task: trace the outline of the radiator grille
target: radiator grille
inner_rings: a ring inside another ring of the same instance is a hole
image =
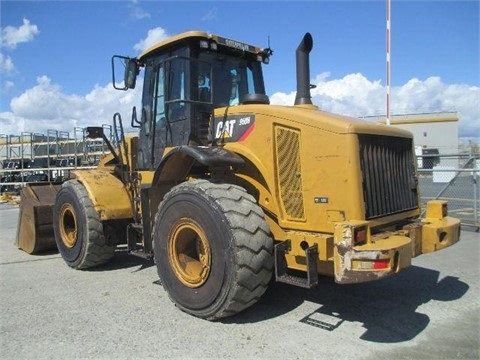
[[[411,139],[387,136],[369,135],[359,135],[360,160],[363,182],[363,189],[366,212],[366,219],[370,219],[398,213],[418,207],[417,185]]]
[[[279,191],[284,210],[288,218],[292,220],[302,220],[305,218],[304,213],[304,208],[302,182],[301,174],[300,153],[300,132],[296,130],[279,127],[275,127],[277,163],[277,174]]]

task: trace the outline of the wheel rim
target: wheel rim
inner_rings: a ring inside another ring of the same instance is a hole
[[[68,248],[73,248],[77,241],[77,236],[78,230],[77,225],[77,221],[73,207],[69,204],[66,204],[62,207],[59,219],[60,225],[60,231],[61,239],[64,245]]]
[[[211,266],[211,250],[206,236],[204,232],[197,223],[190,219],[181,219],[174,227],[171,233],[168,253],[171,266],[176,277],[185,285],[192,288],[198,287],[205,283],[209,275]]]

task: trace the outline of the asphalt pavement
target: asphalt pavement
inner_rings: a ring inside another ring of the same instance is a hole
[[[390,278],[365,284],[337,285],[329,278],[321,278],[317,288],[308,290],[273,282],[265,295],[256,305],[234,317],[213,323],[199,319],[177,310],[159,283],[154,263],[130,256],[120,249],[111,262],[95,270],[77,271],[66,266],[59,254],[28,255],[14,246],[19,207],[0,203],[0,359],[374,359],[480,359],[480,305],[479,234],[466,229],[462,231],[460,242],[447,249],[415,258],[411,267]]]

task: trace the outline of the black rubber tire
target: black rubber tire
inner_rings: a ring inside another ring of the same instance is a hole
[[[62,187],[57,194],[54,209],[54,219],[53,224],[56,243],[64,261],[71,267],[75,269],[88,269],[105,263],[112,258],[116,247],[106,243],[103,226],[98,214],[95,210],[86,190],[81,183],[75,180],[69,180],[62,185]]]
[[[196,180],[176,185],[163,199],[156,214],[153,233],[155,258],[161,283],[176,306],[188,313],[201,318],[212,320],[233,315],[247,308],[257,302],[266,290],[272,275],[273,267],[273,241],[262,210],[256,203],[255,199],[242,188],[236,185],[215,183],[205,180]],[[202,254],[210,259],[209,265],[204,268],[199,276],[193,278],[198,281],[194,284],[186,284],[185,279],[178,275],[173,258],[181,252],[176,246],[190,236],[198,241],[203,235],[204,245],[200,245],[200,249],[209,248],[209,255]],[[189,229],[197,229],[200,235],[195,234]]]

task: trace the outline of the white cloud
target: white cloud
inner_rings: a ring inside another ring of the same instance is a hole
[[[91,91],[84,95],[66,94],[61,87],[46,76],[37,78],[37,84],[12,100],[10,104],[11,111],[0,114],[0,132],[4,134],[19,134],[23,131],[45,133],[49,129],[68,131],[73,136],[74,127],[98,126],[102,124],[112,124],[113,113],[120,112],[125,127],[128,131],[133,106],[140,107],[142,83],[140,78],[135,90],[121,91],[113,89],[112,85],[95,85]],[[480,102],[480,87],[457,84],[450,85],[444,84],[439,77],[432,77],[425,80],[413,79],[402,86],[392,88],[392,113],[410,113],[430,111],[457,111],[460,119],[459,126],[459,135],[464,138],[471,137],[480,143],[480,110],[478,106]],[[339,79],[329,79],[329,73],[323,73],[313,79],[318,88],[312,90],[312,101],[323,110],[347,115],[358,116],[379,115],[385,112],[385,89],[378,80],[370,81],[361,74],[351,74]],[[294,105],[295,92],[289,93],[276,93],[270,96],[271,104]]]
[[[2,92],[7,92],[15,86],[15,83],[12,81],[9,80],[5,81],[2,85]]]
[[[355,116],[359,116],[368,114],[381,108],[384,91],[378,80],[373,82],[369,80],[360,73],[350,74],[341,79],[328,80],[330,73],[326,72],[315,77],[311,83],[317,87],[311,90],[312,102],[320,107],[321,109],[336,113]],[[271,103],[276,104],[284,104],[293,105],[296,93],[287,94],[277,93],[271,96]]]
[[[204,21],[210,21],[216,19],[217,17],[218,8],[216,7],[211,7],[213,8],[209,9],[207,13],[203,16],[201,20]]]
[[[24,132],[26,127],[25,124],[28,120],[19,116],[18,116],[11,112],[4,112],[0,114],[0,125],[1,133],[7,135],[19,135]]]
[[[46,76],[42,76],[37,79],[37,85],[29,89],[19,96],[13,99],[10,104],[11,112],[0,113],[0,122],[1,132],[5,134],[18,134],[22,132],[45,133],[49,130],[56,130],[69,132],[73,136],[74,127],[98,126],[104,124],[111,125],[114,113],[119,112],[122,116],[124,127],[128,130],[133,105],[139,106],[141,102],[140,97],[142,85],[139,80],[136,89],[124,92],[113,89],[112,84],[108,84],[104,87],[97,85],[89,93],[84,96],[73,94],[65,94],[60,86],[54,83]]]
[[[130,17],[133,21],[137,21],[152,17],[151,16],[150,13],[144,10],[139,6],[138,5],[138,1],[134,1],[129,7],[130,7]]]
[[[12,50],[16,48],[17,44],[31,41],[39,32],[38,27],[30,23],[29,19],[23,18],[23,24],[17,28],[12,26],[8,26],[4,28],[0,28],[0,42],[2,47]],[[14,85],[13,81],[5,80],[5,76],[11,76],[15,75],[17,71],[11,57],[0,52],[0,74],[3,75],[1,82],[1,93],[4,94],[8,92]]]
[[[1,29],[1,42],[2,46],[14,49],[19,43],[28,42],[32,40],[39,32],[37,25],[31,24],[28,19],[24,18],[23,20],[23,24],[17,28],[10,26]]]
[[[169,36],[165,29],[161,28],[162,27],[158,27],[148,31],[147,37],[144,39],[142,39],[134,45],[134,50],[141,52],[151,46],[157,42],[164,40],[169,37]]]
[[[8,75],[12,75],[15,71],[15,67],[12,60],[10,56],[4,56],[1,52],[0,55],[0,73],[3,74]]]
[[[444,84],[440,77],[430,77],[425,80],[412,79],[405,84],[391,89],[391,114],[399,114],[446,111],[457,111],[459,118],[459,136],[476,138],[480,142],[480,87],[461,84]],[[317,87],[311,90],[312,102],[323,110],[336,113],[358,117],[385,114],[386,102],[386,90],[379,80],[372,81],[360,74],[350,74],[340,79],[328,80],[329,73],[321,73],[312,81]],[[272,104],[293,105],[295,98],[295,92],[288,93],[275,93],[270,98]]]

